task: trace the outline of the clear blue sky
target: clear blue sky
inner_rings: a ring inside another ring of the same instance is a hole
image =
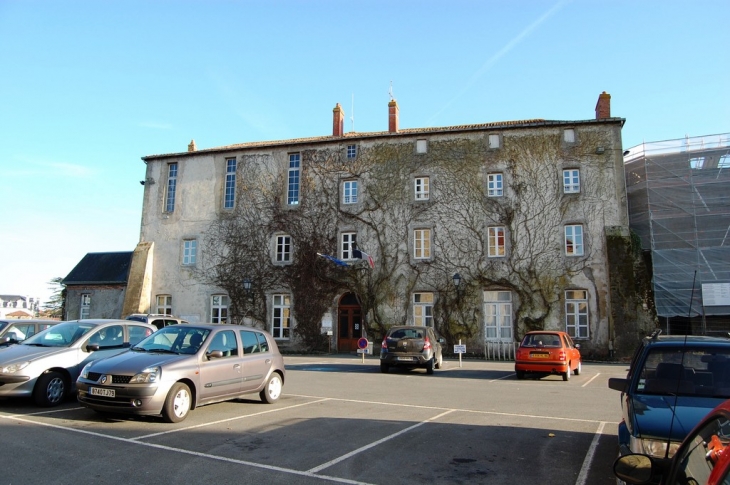
[[[626,148],[648,141],[730,132],[730,0],[419,1],[133,1],[0,0],[0,200],[2,211],[0,294],[17,294],[49,298],[48,280],[66,276],[87,252],[132,251],[138,242],[145,168],[141,156],[184,151],[192,138],[200,149],[243,142],[329,135],[332,129],[332,109],[338,101],[346,112],[346,131],[350,131],[354,95],[354,131],[386,131],[390,82],[400,108],[400,127],[411,128],[537,118],[561,120],[592,119],[598,95],[604,90],[612,95],[612,116],[627,118],[622,137]]]

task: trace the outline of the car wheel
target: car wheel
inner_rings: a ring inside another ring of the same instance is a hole
[[[582,370],[582,365],[581,361],[579,361],[577,366],[574,372],[575,375],[580,375],[580,374]]]
[[[273,372],[264,388],[260,393],[261,400],[266,403],[271,404],[278,400],[281,394],[283,385],[282,383],[281,376],[277,372]]]
[[[568,370],[562,374],[563,381],[568,381],[572,372],[570,368],[570,364],[569,363]]]
[[[37,381],[33,394],[34,399],[36,404],[40,406],[47,407],[57,406],[65,399],[68,387],[66,382],[62,374],[58,372],[48,372],[40,376]]]
[[[434,372],[434,359],[433,357],[427,361],[426,366],[426,370],[427,374],[433,374]]]
[[[380,369],[381,373],[388,373],[389,369],[389,365],[387,364],[381,363],[380,365]]]
[[[163,409],[163,418],[170,423],[175,423],[183,421],[187,416],[191,408],[191,395],[189,387],[186,384],[178,382],[172,387],[167,396]]]
[[[520,371],[516,371],[516,378],[519,380],[521,380],[525,378],[525,371],[524,371],[518,370]]]

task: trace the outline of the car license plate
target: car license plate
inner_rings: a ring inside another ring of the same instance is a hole
[[[91,389],[90,387],[90,394],[99,396],[115,398],[115,390],[113,389],[97,388],[92,387]]]
[[[413,358],[411,357],[398,357],[397,360],[400,361],[413,361]]]
[[[530,356],[530,358],[542,359],[546,359],[549,358],[550,354],[548,353],[531,353]]]

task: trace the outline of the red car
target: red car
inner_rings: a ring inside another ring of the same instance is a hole
[[[562,375],[564,381],[568,381],[572,373],[579,375],[581,371],[581,358],[578,345],[574,344],[570,336],[564,331],[529,331],[524,337],[516,353],[515,360],[515,371],[518,379],[523,379],[526,373],[532,373],[545,375],[554,374]]]
[[[730,410],[730,399],[719,405],[702,420],[686,437],[671,461],[657,458],[642,454],[627,454],[618,458],[614,465],[614,474],[626,483],[639,485],[648,483],[666,485],[682,484],[701,485],[716,485],[727,484],[730,477]]]

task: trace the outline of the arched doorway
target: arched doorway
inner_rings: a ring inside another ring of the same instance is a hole
[[[361,307],[355,294],[351,293],[347,293],[340,298],[338,308],[337,339],[337,347],[339,352],[348,352],[357,350],[357,341],[363,335],[364,331],[362,323],[362,314]]]

